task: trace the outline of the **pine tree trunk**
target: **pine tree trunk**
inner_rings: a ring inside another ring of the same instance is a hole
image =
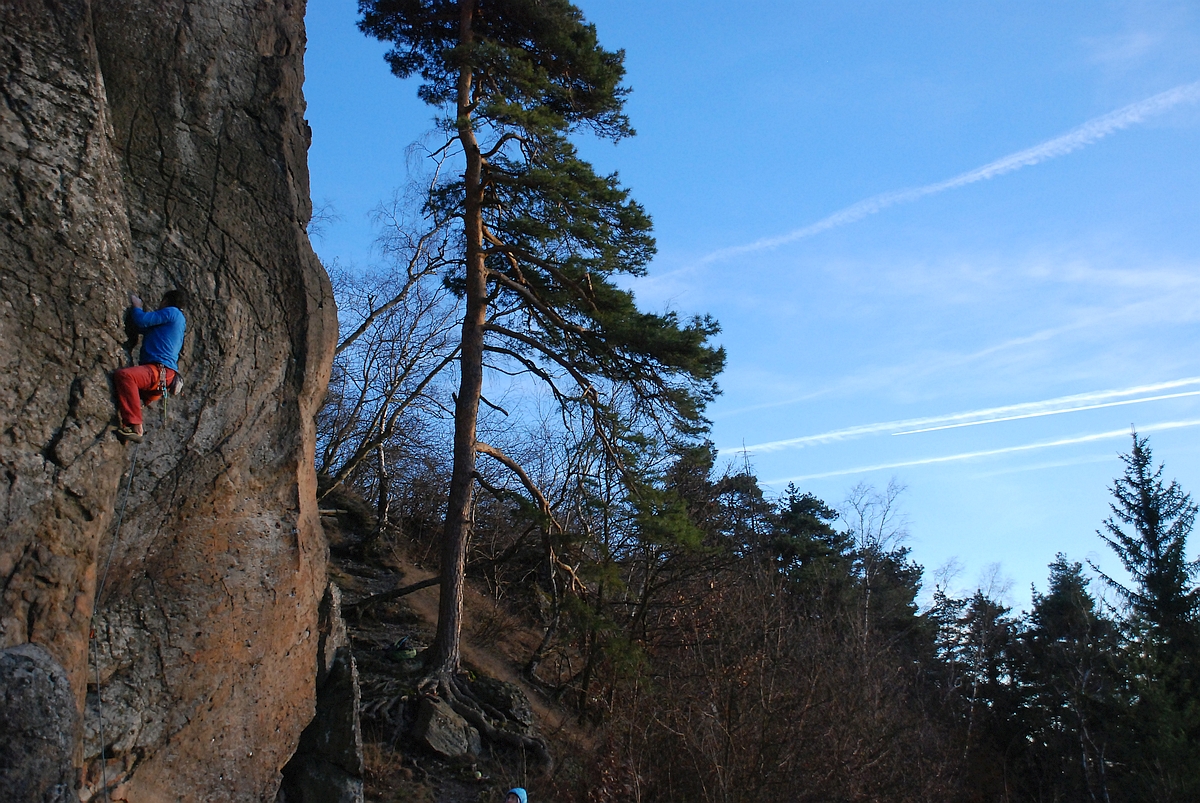
[[[434,643],[431,647],[428,668],[433,674],[451,678],[459,668],[465,562],[476,459],[476,427],[482,387],[484,326],[486,321],[487,293],[482,242],[482,156],[473,130],[470,112],[472,77],[470,64],[460,70],[457,86],[457,120],[458,136],[465,153],[465,179],[464,220],[466,271],[466,312],[462,328],[460,362],[460,385],[456,401],[453,464],[441,554],[441,578],[438,623]],[[460,0],[460,41],[467,45],[474,39],[471,28],[475,0]]]

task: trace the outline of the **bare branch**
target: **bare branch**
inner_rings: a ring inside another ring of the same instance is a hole
[[[529,289],[497,271],[489,270],[489,275],[507,288],[521,296],[528,304],[539,312],[555,326],[582,336],[588,336],[597,337],[596,333],[572,323],[563,318],[534,295]]]
[[[517,140],[523,144],[527,142],[528,139],[513,132],[506,132],[491,149],[482,155],[483,160],[489,159],[501,150],[506,143],[513,140]]]
[[[504,465],[517,476],[520,481],[537,503],[542,512],[558,532],[564,531],[554,516],[549,501],[537,485],[517,462],[498,449],[480,441],[476,441],[476,452],[486,454]]]
[[[572,397],[560,390],[551,375],[531,360],[515,351],[498,346],[485,345],[485,351],[505,355],[519,362],[529,372],[541,379],[551,390],[558,401],[562,402],[572,399],[578,399],[578,397]]]
[[[489,323],[484,326],[484,331],[493,332],[525,344],[542,354],[568,371],[578,384],[586,396],[590,395],[598,399],[598,392],[592,384],[580,370],[567,360],[533,338],[510,329]]]
[[[510,413],[503,408],[491,402],[481,394],[480,397],[480,401],[487,406],[503,414],[504,416],[509,417]]]
[[[404,301],[419,279],[434,273],[440,268],[440,260],[434,260],[423,269],[414,273],[414,268],[425,252],[425,248],[429,241],[439,230],[435,228],[420,237],[408,262],[408,278],[400,292],[387,302],[369,313],[356,330],[345,338],[335,349],[335,357],[342,353],[369,329],[376,320]]]
[[[548,271],[558,280],[575,291],[579,298],[586,302],[594,312],[599,312],[590,295],[577,283],[566,276],[558,267],[548,260],[543,259],[520,247],[503,242],[489,232],[485,232],[486,238],[502,252],[531,263]]]
[[[426,375],[419,385],[406,396],[392,411],[385,424],[374,424],[367,430],[378,432],[374,437],[365,438],[353,454],[331,478],[331,484],[317,499],[323,499],[335,488],[342,484],[358,465],[370,455],[372,451],[391,437],[396,422],[400,414],[414,402],[438,374],[456,358],[461,346],[457,347]],[[379,411],[387,409],[385,404]],[[377,418],[382,412],[377,412]]]

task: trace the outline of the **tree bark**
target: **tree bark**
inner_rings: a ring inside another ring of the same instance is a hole
[[[389,524],[390,498],[390,477],[388,470],[384,446],[381,442],[377,447],[378,469],[377,520],[377,532],[381,532]]]
[[[444,677],[455,675],[459,668],[465,562],[476,459],[476,427],[482,387],[484,331],[487,308],[487,289],[484,262],[482,209],[483,205],[482,160],[471,116],[472,66],[467,63],[460,68],[457,84],[457,132],[465,157],[464,184],[464,210],[466,311],[462,328],[460,364],[460,384],[455,406],[455,424],[452,471],[441,553],[441,578],[438,625],[428,664],[430,673]],[[473,40],[472,22],[475,10],[475,0],[460,0],[460,43],[469,46]]]

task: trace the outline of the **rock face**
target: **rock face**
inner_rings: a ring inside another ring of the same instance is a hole
[[[16,744],[1,758],[0,785],[33,766],[22,755],[63,762],[60,746],[37,741],[49,726],[68,729],[70,796],[92,799],[106,778],[113,801],[270,800],[314,708],[318,605],[325,587],[325,549],[316,510],[312,420],[327,380],[337,322],[328,281],[308,242],[307,126],[303,119],[304,3],[285,0],[12,0],[0,4],[0,554],[0,662],[14,672],[36,647],[38,681],[7,689],[0,718],[27,714],[68,685],[72,716],[3,733]],[[188,387],[165,408],[147,410],[147,442],[126,448],[114,440],[110,372],[133,357],[122,349],[126,291],[139,291],[151,307],[175,285],[193,296],[181,365]],[[41,799],[57,801],[58,775],[43,766]],[[95,646],[88,645],[96,588],[108,576],[95,610]]]
[[[26,643],[0,652],[0,732],[6,735],[0,743],[0,788],[10,800],[68,801],[74,797],[75,779],[70,767],[78,716],[70,685],[63,670],[47,651],[35,645]]]
[[[360,694],[357,669],[345,623],[341,616],[340,590],[331,582],[320,607],[316,676],[317,692],[315,716],[302,734],[297,750],[283,770],[284,781],[276,803],[363,803],[363,747],[359,714]]]
[[[423,696],[418,700],[416,720],[413,727],[414,741],[436,755],[446,759],[478,756],[482,750],[479,733],[445,701],[435,697]]]
[[[482,676],[472,681],[471,692],[480,702],[497,712],[508,722],[527,735],[533,735],[535,720],[529,700],[521,689],[515,684]]]

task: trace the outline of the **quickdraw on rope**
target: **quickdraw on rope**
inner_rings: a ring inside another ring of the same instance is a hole
[[[104,722],[99,655],[96,643],[95,621],[97,609],[103,592],[114,555],[136,468],[137,451],[139,444],[135,443],[132,449],[130,469],[116,520],[113,534],[101,578],[96,590],[89,628],[89,638],[92,648],[94,661],[98,714],[99,756],[101,772],[101,780],[105,800],[111,801],[108,786],[105,753],[107,749],[104,733]]]
[[[161,397],[162,412],[164,423],[166,419],[168,398],[170,393],[166,379],[166,367],[162,365],[157,365],[159,389],[159,393]]]

